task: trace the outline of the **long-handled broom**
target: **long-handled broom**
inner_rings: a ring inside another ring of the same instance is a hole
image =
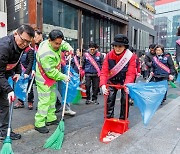
[[[1,148],[0,154],[13,154],[12,146],[11,145],[12,141],[10,137],[11,129],[12,118],[13,110],[13,102],[11,102],[10,108],[9,119],[7,133],[7,135],[4,141],[3,140],[3,144],[2,149]]]
[[[66,85],[65,95],[63,108],[61,121],[60,121],[58,126],[55,131],[46,141],[46,142],[43,147],[46,148],[54,149],[57,150],[61,149],[64,137],[64,129],[65,131],[64,118],[65,108],[67,97],[68,88],[69,82],[67,82]],[[70,70],[71,58],[71,54],[70,56],[68,68],[68,79],[70,75]]]

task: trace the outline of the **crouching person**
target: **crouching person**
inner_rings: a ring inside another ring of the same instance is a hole
[[[128,83],[133,83],[136,75],[136,56],[129,50],[128,49],[128,43],[129,43],[128,39],[125,35],[119,34],[117,34],[114,39],[114,42],[112,43],[113,47],[113,51],[112,49],[107,55],[103,63],[100,78],[100,87],[102,87],[102,90],[104,95],[108,95],[107,106],[107,118],[113,118],[114,116],[114,109],[117,91],[118,91],[116,88],[112,87],[107,88],[106,86],[108,83],[116,85],[118,84],[122,85],[126,85]],[[128,89],[124,90],[125,89],[121,89],[121,98],[120,100],[121,104],[120,115],[119,119],[125,119],[126,105],[126,92],[128,92]],[[129,111],[129,106],[128,108],[128,113]]]

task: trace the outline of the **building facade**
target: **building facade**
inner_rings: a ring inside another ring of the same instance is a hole
[[[116,8],[111,7],[115,5],[114,3],[107,3],[107,1],[101,1],[83,0],[79,1],[75,0],[60,0],[62,1],[54,0],[43,0],[43,32],[47,33],[54,28],[61,29],[65,35],[65,38],[75,49],[80,47],[83,43],[83,49],[87,49],[90,42],[92,41],[98,44],[99,48],[101,52],[108,52],[111,48],[111,43],[113,40],[115,34],[120,33],[127,35],[128,19],[126,13],[126,4],[122,2],[118,9],[116,2]]]
[[[176,35],[178,27],[180,26],[180,1],[178,0],[160,0],[156,2],[156,7],[155,5],[156,10],[155,23],[155,29],[157,32],[157,37],[158,43],[164,45],[167,51],[174,52],[175,50],[175,42],[178,38],[178,36]]]
[[[67,41],[76,49],[81,47],[82,45],[84,49],[87,49],[90,42],[92,41],[98,44],[100,51],[107,53],[111,48],[111,42],[113,42],[113,39],[116,34],[121,33],[129,36],[130,44],[137,50],[144,50],[148,47],[150,43],[154,41],[155,34],[153,33],[153,29],[149,26],[145,26],[142,22],[142,14],[141,9],[133,6],[134,3],[133,0],[67,0],[7,0],[8,20],[8,30],[11,31],[17,28],[20,24],[25,23],[29,23],[42,30],[44,34],[48,34],[52,29],[60,29],[64,34]],[[130,18],[130,12],[127,10],[133,10],[133,14],[135,14],[135,19],[132,14]],[[137,4],[140,6],[140,3]]]
[[[155,9],[149,4],[145,2],[139,0],[133,1],[135,0],[128,0],[127,7],[127,13],[129,17],[128,36],[130,41],[130,45],[139,52],[142,53],[140,52],[148,51],[148,46],[156,41],[156,33],[154,30],[154,21]]]

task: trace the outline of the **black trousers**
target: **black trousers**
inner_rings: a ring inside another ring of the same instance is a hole
[[[99,82],[100,80],[98,76],[96,75],[92,75],[94,76],[87,75],[89,76],[85,76],[85,82],[86,80],[85,84],[86,88],[86,92],[87,98],[85,99],[90,100],[91,100],[91,85],[92,87],[92,100],[97,100],[98,93],[99,87]]]
[[[7,98],[7,94],[1,90],[0,91],[0,131],[8,128],[9,114],[9,103]]]
[[[107,101],[107,118],[113,118],[114,116],[114,108],[116,99],[117,91],[118,91],[117,89],[113,87],[109,87],[109,95]],[[120,103],[121,101],[120,115],[119,119],[125,119],[126,111],[126,94],[124,90],[125,89],[121,89],[121,96]],[[128,111],[127,116],[129,112],[129,104],[128,105]],[[129,101],[127,102],[129,103]]]

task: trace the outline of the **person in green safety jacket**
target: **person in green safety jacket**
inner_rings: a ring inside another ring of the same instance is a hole
[[[41,133],[48,133],[49,131],[47,127],[45,126],[53,125],[57,125],[59,122],[55,114],[56,109],[55,106],[57,96],[56,95],[56,81],[61,80],[65,80],[63,81],[68,82],[69,80],[68,76],[62,73],[61,72],[60,67],[61,69],[61,51],[66,50],[73,50],[73,48],[67,42],[63,40],[65,38],[64,37],[63,33],[59,30],[52,30],[49,34],[49,39],[42,42],[39,47],[36,57],[37,61],[36,70],[36,76],[35,76],[37,88],[38,96],[38,107],[37,112],[35,116],[35,130],[36,130]]]

